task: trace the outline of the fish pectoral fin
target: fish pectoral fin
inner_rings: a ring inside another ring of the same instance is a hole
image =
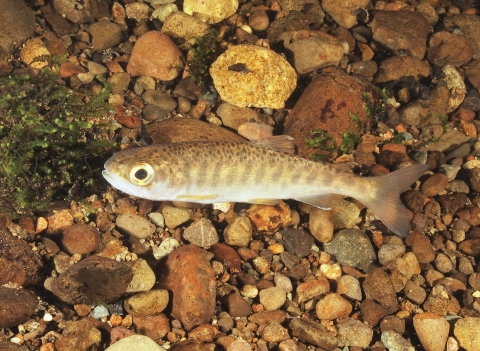
[[[175,200],[184,201],[191,201],[195,202],[200,201],[207,201],[216,200],[214,199],[218,198],[218,194],[206,194],[204,195],[180,195],[175,198]]]
[[[291,136],[285,135],[276,135],[278,136],[273,136],[265,138],[253,140],[249,141],[253,145],[278,151],[290,153],[295,153],[295,147],[294,140]]]
[[[259,199],[250,199],[245,202],[250,203],[264,205],[272,205],[270,206],[276,205],[281,201],[277,199],[263,199],[257,198]]]
[[[321,195],[302,197],[298,197],[294,198],[294,200],[306,203],[316,207],[328,210],[330,210],[333,206],[334,201],[339,198],[339,195],[333,194],[321,194]]]

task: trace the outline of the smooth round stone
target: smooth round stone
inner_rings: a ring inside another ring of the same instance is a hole
[[[413,319],[413,325],[422,345],[426,351],[443,351],[449,334],[450,326],[446,319],[433,313],[427,312],[415,315]]]
[[[135,316],[148,316],[155,315],[162,312],[168,304],[169,300],[169,295],[167,290],[158,289],[160,290],[154,290],[142,292],[136,294],[126,299],[124,303],[124,306],[127,312]]]
[[[337,284],[337,293],[348,297],[355,300],[360,301],[362,300],[362,293],[360,285],[358,279],[350,275],[344,275],[338,279]]]
[[[127,293],[146,291],[149,291],[155,285],[156,279],[154,272],[146,261],[142,259],[138,259],[138,260],[126,262],[126,264],[132,268],[133,277],[130,283],[127,288]]]
[[[252,239],[252,226],[249,217],[237,217],[224,229],[224,239],[227,244],[231,246],[243,247],[247,247]]]
[[[260,302],[264,307],[267,311],[271,311],[279,309],[286,301],[286,293],[283,289],[276,287],[272,287],[261,290],[259,294],[260,298]]]
[[[290,279],[290,278],[285,275],[280,273],[276,273],[274,279],[274,280],[276,287],[280,288],[286,292],[286,293],[290,293],[293,289],[292,283]]]
[[[316,313],[317,317],[321,320],[325,319],[330,320],[345,318],[349,316],[352,311],[352,305],[338,293],[330,293],[320,300],[316,305]]]
[[[157,344],[157,343],[150,338],[146,336],[142,335],[133,335],[122,339],[116,342],[105,350],[108,351],[123,351],[132,350],[153,351],[165,351],[165,349]]]
[[[117,217],[116,222],[117,227],[121,230],[127,234],[140,239],[144,239],[151,235],[155,232],[155,226],[151,222],[144,218],[140,216],[134,214],[128,213],[124,213]]]

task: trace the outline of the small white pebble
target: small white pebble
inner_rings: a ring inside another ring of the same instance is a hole
[[[53,320],[53,316],[49,313],[45,313],[43,319],[45,322],[49,322]]]
[[[21,345],[23,343],[23,339],[22,338],[21,339],[18,335],[10,339],[11,342],[17,344]]]

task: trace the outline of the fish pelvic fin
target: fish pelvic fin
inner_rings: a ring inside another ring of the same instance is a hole
[[[371,209],[380,220],[387,226],[389,230],[402,237],[406,237],[409,233],[410,229],[410,221],[407,208],[403,204],[400,199],[401,193],[405,190],[429,169],[429,165],[419,164],[404,168],[382,176],[370,178],[373,184],[373,190],[369,199],[364,199],[360,200]]]

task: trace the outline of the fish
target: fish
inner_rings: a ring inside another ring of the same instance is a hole
[[[292,149],[288,145],[287,135],[251,141],[190,141],[161,144],[132,148],[117,152],[106,162],[102,173],[105,179],[114,187],[132,196],[158,201],[179,201],[205,204],[233,202],[274,205],[283,199],[293,199],[323,209],[331,209],[333,201],[340,196],[347,196],[357,200],[366,206],[385,224],[388,229],[399,236],[406,237],[410,230],[410,221],[408,211],[399,198],[401,193],[408,188],[429,169],[429,165],[419,164],[406,167],[385,175],[370,177],[364,177],[340,170],[331,164],[316,162],[291,153]]]

